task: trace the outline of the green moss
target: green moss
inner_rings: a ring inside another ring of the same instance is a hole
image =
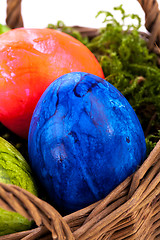
[[[107,81],[114,85],[128,100],[135,111],[140,121],[145,134],[148,154],[152,150],[156,143],[160,138],[159,132],[160,126],[160,70],[157,64],[157,56],[149,51],[147,47],[147,42],[141,36],[139,32],[139,27],[142,25],[139,16],[132,14],[127,16],[121,4],[120,6],[114,9],[121,12],[121,21],[117,21],[111,13],[103,11],[99,12],[97,16],[100,14],[105,14],[106,27],[102,29],[100,35],[91,40],[86,46],[95,54],[103,69]],[[130,18],[137,21],[137,24],[133,24],[127,25],[127,19]]]
[[[102,28],[99,35],[88,41],[83,41],[83,37],[78,37],[93,53],[96,57],[101,65],[107,81],[114,85],[128,100],[135,111],[140,121],[145,134],[146,140],[150,137],[150,145],[148,145],[149,152],[160,138],[158,132],[160,128],[160,70],[158,65],[157,67],[157,58],[156,54],[150,52],[147,47],[147,41],[143,38],[139,32],[139,29],[141,25],[141,20],[139,16],[135,14],[126,14],[122,5],[114,8],[115,11],[119,11],[121,15],[121,20],[115,18],[114,14],[106,11],[100,11],[97,15],[97,17],[102,14],[104,15],[104,22],[106,23],[106,27]],[[62,31],[72,35],[74,30],[66,27],[62,27]],[[54,25],[54,28],[58,28],[58,25]]]

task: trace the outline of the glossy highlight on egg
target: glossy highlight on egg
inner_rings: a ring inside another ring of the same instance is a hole
[[[28,141],[28,149],[31,166],[38,178],[40,182],[47,192],[50,200],[55,207],[63,214],[67,214],[85,207],[103,198],[108,194],[128,176],[132,174],[143,161],[146,155],[146,147],[144,134],[140,123],[132,107],[123,95],[112,85],[103,79],[95,75],[82,72],[75,72],[66,74],[55,80],[46,90],[43,94],[38,103],[33,114],[30,126]]]
[[[100,77],[104,78],[104,75],[101,66],[91,51],[84,45],[81,42],[69,35],[60,31],[51,29],[39,29],[17,28],[0,35],[0,122],[13,132],[23,138],[28,138],[28,132],[31,118],[35,107],[42,94],[49,85],[57,78],[67,73],[72,72],[83,71],[97,75]]]

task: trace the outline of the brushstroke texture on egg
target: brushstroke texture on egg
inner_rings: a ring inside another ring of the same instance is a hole
[[[38,176],[41,183],[47,191],[52,202],[57,209],[65,213],[69,213],[75,211],[103,198],[128,176],[136,170],[137,166],[141,164],[145,157],[146,149],[144,134],[139,121],[133,109],[124,96],[112,85],[103,79],[91,74],[79,72],[67,74],[57,79],[49,86],[40,99],[34,112],[31,122],[28,141],[28,147],[30,160],[32,168]]]

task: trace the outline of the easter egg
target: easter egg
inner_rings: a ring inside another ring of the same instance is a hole
[[[28,135],[29,125],[33,111],[40,97],[44,91],[54,80],[63,75],[70,72],[83,71],[97,75],[100,77],[105,78],[101,67],[97,60],[87,47],[77,40],[69,35],[53,29],[31,29],[19,28],[0,35],[0,122],[12,131],[22,137],[27,139]]]
[[[81,209],[103,198],[128,176],[132,174],[143,161],[145,159],[146,147],[144,134],[140,123],[132,107],[123,95],[112,85],[103,79],[92,74],[78,72],[64,75],[53,82],[46,90],[40,99],[36,107],[32,117],[29,133],[28,144],[29,159],[33,170],[48,193],[49,199],[57,209],[65,214]]]
[[[37,195],[37,190],[32,174],[31,170],[27,162],[26,161],[14,146],[12,145],[4,139],[0,137],[0,182],[7,184],[13,184],[25,189],[35,195]],[[5,210],[5,209],[0,208],[0,235],[4,235],[20,231],[23,231],[31,228],[32,222],[27,219],[18,213]]]

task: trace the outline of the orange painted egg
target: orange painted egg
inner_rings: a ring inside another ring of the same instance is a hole
[[[37,103],[42,94],[49,85],[52,82],[59,77],[67,73],[81,71],[94,74],[104,79],[104,75],[101,66],[91,51],[84,45],[73,37],[59,31],[51,29],[32,29],[18,28],[20,29],[15,29],[1,35],[0,38],[0,120],[5,126],[18,135],[24,138],[28,138],[28,131],[32,114]]]

